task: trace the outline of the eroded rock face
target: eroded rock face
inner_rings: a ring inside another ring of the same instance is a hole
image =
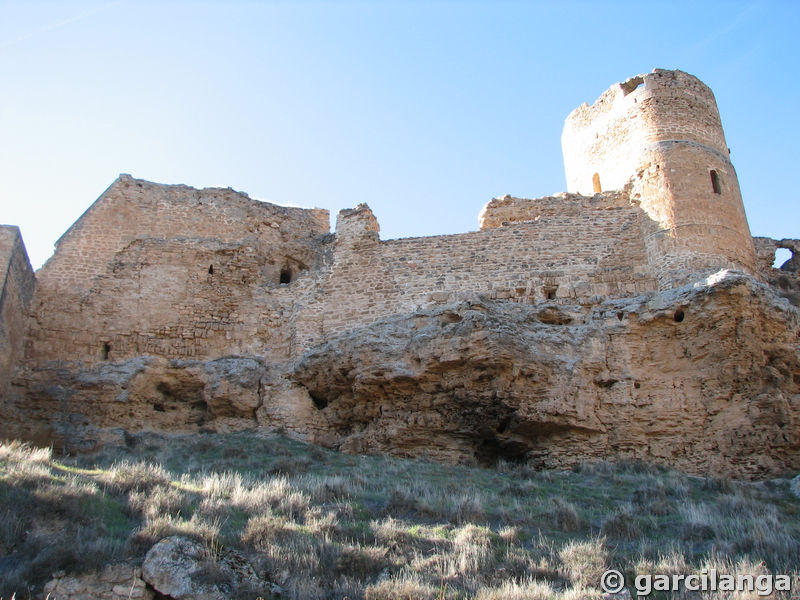
[[[475,301],[383,320],[362,330],[341,335],[307,353],[295,366],[290,378],[307,389],[328,422],[340,449],[350,452],[388,452],[399,455],[490,463],[497,459],[526,460],[544,467],[564,467],[580,461],[610,457],[631,457],[672,465],[691,472],[759,476],[800,468],[800,440],[797,417],[800,406],[800,366],[797,339],[798,313],[789,303],[748,277],[725,273],[703,284],[649,296],[606,302],[589,309],[556,305],[533,306]]]
[[[269,364],[259,357],[237,356],[208,361],[168,360],[150,356],[86,367],[61,363],[27,371],[17,382],[17,394],[6,406],[5,420],[30,437],[73,450],[88,450],[102,443],[125,443],[125,431],[230,431],[259,426],[279,428],[299,438],[351,453],[371,452],[490,464],[500,459],[526,461],[541,467],[566,467],[585,460],[635,458],[677,467],[692,473],[751,477],[772,476],[800,468],[800,346],[798,342],[799,310],[772,289],[743,274],[722,271],[703,282],[669,291],[582,305],[548,302],[533,305],[489,300],[484,297],[430,307],[376,321],[369,326],[334,335],[293,362]]]
[[[60,363],[26,371],[23,381],[24,391],[11,398],[12,412],[7,409],[9,418],[18,420],[17,429],[21,435],[73,451],[90,451],[104,442],[122,439],[125,430],[134,431],[146,430],[188,432],[205,430],[234,431],[252,427],[256,425],[256,411],[262,404],[261,381],[269,372],[263,360],[253,357],[227,357],[211,361],[168,360],[156,357],[138,357],[124,361],[99,363],[87,368],[80,365]]]

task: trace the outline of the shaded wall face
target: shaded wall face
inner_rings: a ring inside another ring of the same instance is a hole
[[[14,370],[22,357],[27,326],[27,314],[34,288],[35,278],[17,227],[0,226],[0,400],[4,399]]]
[[[154,240],[137,240],[115,256],[113,264],[82,298],[80,315],[61,314],[62,324],[68,334],[51,341],[53,354],[88,361],[119,360],[145,354],[178,358],[205,358],[236,354],[259,354],[278,360],[287,356],[289,332],[287,322],[292,300],[288,287],[280,284],[277,269],[286,261],[281,252],[270,253],[246,244],[225,244],[211,240]],[[56,316],[47,321],[54,325]]]
[[[206,239],[235,244],[245,243],[261,248],[277,246],[292,240],[309,240],[329,232],[329,216],[327,210],[282,207],[254,200],[233,190],[216,188],[199,190],[185,186],[160,185],[122,175],[57,242],[57,250],[39,271],[39,278],[45,290],[69,293],[84,292],[92,286],[96,277],[101,276],[115,255],[137,239]]]

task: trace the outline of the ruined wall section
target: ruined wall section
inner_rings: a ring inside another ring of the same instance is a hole
[[[379,241],[375,218],[366,206],[340,213],[331,265],[322,271],[297,316],[297,351],[323,341],[327,336],[427,305],[451,302],[480,293],[492,298],[526,303],[555,302],[594,302],[600,297],[631,295],[656,289],[656,283],[648,267],[645,249],[640,235],[642,212],[619,193],[605,197],[559,196],[529,200],[506,197],[492,201],[484,211],[484,223],[493,222],[482,230],[463,234]],[[508,216],[513,213],[521,217],[515,221]]]
[[[250,353],[286,358],[292,333],[286,323],[294,301],[288,288],[313,266],[318,256],[317,243],[329,230],[328,211],[283,207],[261,202],[229,189],[196,189],[185,186],[166,186],[121,176],[58,242],[56,252],[40,271],[27,357],[30,366],[58,360],[93,362],[125,359],[145,353],[176,358],[208,358],[237,353]]]
[[[643,229],[649,259],[663,289],[684,284],[722,268],[740,269],[754,274],[755,256],[735,171],[731,163],[715,99],[711,90],[695,77],[680,71],[656,70],[611,87],[591,108],[584,104],[573,112],[566,121],[562,141],[569,192],[604,189],[620,189],[630,183],[631,194],[650,218]]]
[[[614,190],[589,196],[571,193],[560,193],[553,196],[531,199],[519,199],[508,195],[493,199],[484,206],[479,215],[479,225],[481,230],[498,228],[515,223],[534,223],[543,218],[580,218],[583,214],[599,211],[632,210],[638,207],[638,202],[632,202],[627,191]]]
[[[22,357],[27,324],[27,315],[35,286],[35,277],[22,240],[19,228],[15,226],[1,225],[0,230],[0,287],[0,401],[5,399],[12,373]]]
[[[778,294],[786,298],[794,305],[800,307],[800,239],[783,239],[779,240],[763,237],[753,237],[757,261],[758,273],[762,279],[770,284]],[[788,249],[791,253],[790,257],[781,264],[774,265],[776,258],[777,249]]]

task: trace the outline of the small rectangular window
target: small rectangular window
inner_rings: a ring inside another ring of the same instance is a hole
[[[716,170],[711,170],[710,175],[712,186],[713,192],[716,194],[722,194],[720,176]]]

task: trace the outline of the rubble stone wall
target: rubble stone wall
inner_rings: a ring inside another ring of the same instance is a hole
[[[318,261],[317,240],[330,231],[327,210],[291,208],[260,202],[229,189],[205,189],[160,185],[122,175],[58,241],[55,255],[39,270],[27,359],[36,365],[55,360],[116,360],[142,354],[176,357],[205,357],[244,352],[283,357],[288,349],[285,324],[293,299],[280,278],[299,279]]]
[[[298,349],[308,348],[328,335],[373,322],[378,319],[433,304],[450,302],[469,295],[483,294],[492,299],[502,299],[531,304],[546,301],[589,303],[594,298],[633,295],[658,287],[648,266],[641,230],[642,212],[617,193],[590,198],[574,195],[525,200],[508,197],[492,201],[483,212],[484,229],[463,234],[380,241],[371,225],[374,220],[366,207],[357,212],[347,211],[340,214],[332,265],[317,279],[313,300],[305,303],[297,318]],[[362,229],[353,226],[352,220],[362,222]]]

